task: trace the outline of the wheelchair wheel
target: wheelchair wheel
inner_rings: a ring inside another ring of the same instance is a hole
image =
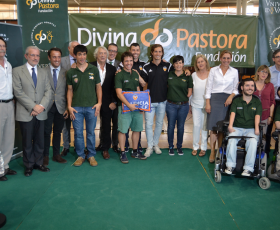
[[[220,183],[222,178],[221,173],[220,171],[216,171],[215,174],[215,181],[216,183]]]
[[[267,171],[267,176],[270,177],[271,177],[272,174],[274,174],[274,169],[275,165],[273,161],[268,168]]]
[[[259,180],[259,186],[263,189],[268,189],[271,185],[270,180],[266,177],[261,177]]]

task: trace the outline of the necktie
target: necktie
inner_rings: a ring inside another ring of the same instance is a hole
[[[113,65],[113,62],[112,61],[108,62],[112,65]]]
[[[53,77],[54,87],[56,90],[57,82],[57,72],[56,74],[57,69],[53,69]]]
[[[36,89],[37,81],[37,77],[35,72],[35,68],[32,68],[32,77],[34,84],[34,85]]]

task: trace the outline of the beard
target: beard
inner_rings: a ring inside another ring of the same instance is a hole
[[[254,93],[252,92],[253,93],[248,93],[244,91],[245,92],[243,92],[245,96],[250,96]]]

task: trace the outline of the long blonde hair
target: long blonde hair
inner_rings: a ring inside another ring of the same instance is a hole
[[[255,74],[254,80],[255,82],[259,80],[259,77],[258,72],[262,71],[263,70],[267,70],[268,74],[267,78],[265,80],[265,84],[269,83],[271,79],[271,74],[268,66],[264,65],[261,65],[257,70]]]

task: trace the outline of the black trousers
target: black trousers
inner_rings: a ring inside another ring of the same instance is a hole
[[[109,150],[110,146],[111,148],[111,142],[113,146],[117,146],[118,144],[118,112],[117,108],[114,110],[106,109],[105,111],[101,106],[100,116],[101,120],[100,133],[100,141],[103,150]],[[113,124],[112,135],[112,140],[111,137],[111,119]]]
[[[64,124],[64,119],[63,114],[60,114],[57,109],[56,104],[54,103],[51,108],[48,112],[48,118],[44,123],[44,156],[49,156],[50,141],[51,137],[52,129],[53,131],[53,138],[52,142],[53,146],[53,156],[61,154],[60,153],[60,149],[61,135]]]
[[[19,123],[21,130],[22,136],[23,158],[23,162],[26,168],[31,168],[35,165],[42,165],[43,163],[44,140],[44,122],[43,120],[39,120],[38,121],[36,117],[33,117],[31,121],[27,122],[19,122]]]

